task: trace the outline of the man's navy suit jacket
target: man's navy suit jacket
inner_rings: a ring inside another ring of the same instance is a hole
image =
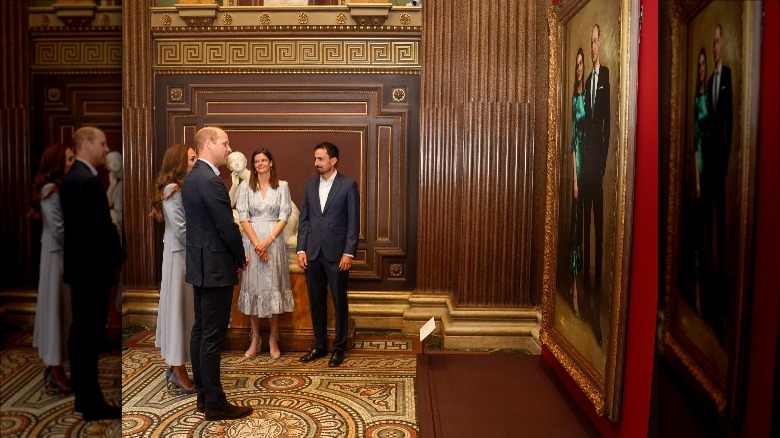
[[[328,262],[338,262],[344,254],[356,255],[359,230],[359,195],[357,183],[353,180],[337,172],[323,211],[320,207],[319,192],[320,175],[306,182],[303,200],[300,209],[297,251],[306,251],[307,259],[314,260],[321,252]]]
[[[585,128],[584,145],[582,153],[582,164],[583,172],[588,179],[604,176],[609,148],[611,111],[610,110],[610,84],[609,69],[600,64],[594,104],[591,106],[592,80],[593,72],[590,73],[585,84]]]
[[[90,284],[109,286],[116,282],[116,273],[124,259],[118,232],[112,220],[105,190],[99,180],[83,162],[76,160],[69,171],[64,177],[60,187],[60,196],[65,227],[64,232],[64,281],[69,283]]]
[[[233,286],[238,283],[238,269],[244,265],[246,259],[239,229],[233,218],[228,192],[221,179],[205,161],[198,160],[183,182],[182,195],[187,231],[185,281],[195,286],[204,288]]]

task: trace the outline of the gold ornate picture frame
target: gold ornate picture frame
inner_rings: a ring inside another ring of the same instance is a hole
[[[634,175],[639,28],[639,2],[635,0],[565,0],[550,9],[548,20],[550,31],[550,57],[548,135],[546,186],[544,287],[541,341],[561,364],[593,404],[597,413],[615,421],[619,421],[623,380]],[[576,68],[582,64],[582,73]]]
[[[665,356],[682,370],[712,401],[719,414],[735,419],[740,416],[743,380],[750,281],[754,215],[755,171],[759,86],[761,7],[760,2],[688,1],[674,7],[671,18],[671,59],[662,60],[661,66],[668,66],[671,78],[668,207],[664,282],[665,314],[662,338]]]

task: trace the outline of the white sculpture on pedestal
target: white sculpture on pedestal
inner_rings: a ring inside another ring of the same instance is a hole
[[[234,221],[239,224],[239,217],[237,210],[235,209],[236,201],[236,196],[238,188],[241,182],[249,180],[251,172],[247,167],[248,162],[246,156],[241,151],[234,151],[228,155],[227,167],[231,172],[231,178],[232,184],[229,191],[230,203],[233,210]],[[240,228],[243,234],[243,230],[239,225],[239,230]]]
[[[291,273],[303,273],[303,270],[298,266],[297,257],[297,248],[298,228],[300,212],[295,203],[291,201],[291,212],[286,225],[283,230],[287,253],[289,269]]]
[[[107,154],[105,166],[109,173],[109,186],[107,190],[107,196],[109,204],[112,222],[113,221],[122,237],[122,190],[123,168],[123,161],[122,154],[116,151],[112,151]]]

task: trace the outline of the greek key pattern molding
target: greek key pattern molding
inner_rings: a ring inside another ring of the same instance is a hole
[[[420,68],[419,41],[355,40],[330,40],[308,39],[286,40],[266,40],[258,39],[246,41],[194,41],[160,40],[156,41],[155,67],[161,68],[172,67],[245,67],[249,66],[300,67],[346,67]]]
[[[32,68],[41,67],[72,67],[81,66],[91,68],[98,66],[122,67],[122,43],[120,38],[115,40],[93,41],[73,41],[69,40],[51,41],[34,41]]]

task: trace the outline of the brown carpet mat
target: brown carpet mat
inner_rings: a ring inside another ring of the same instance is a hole
[[[426,438],[523,437],[598,437],[598,433],[549,369],[540,356],[525,355],[475,354],[450,354],[435,353],[418,356],[418,393],[420,434]]]

